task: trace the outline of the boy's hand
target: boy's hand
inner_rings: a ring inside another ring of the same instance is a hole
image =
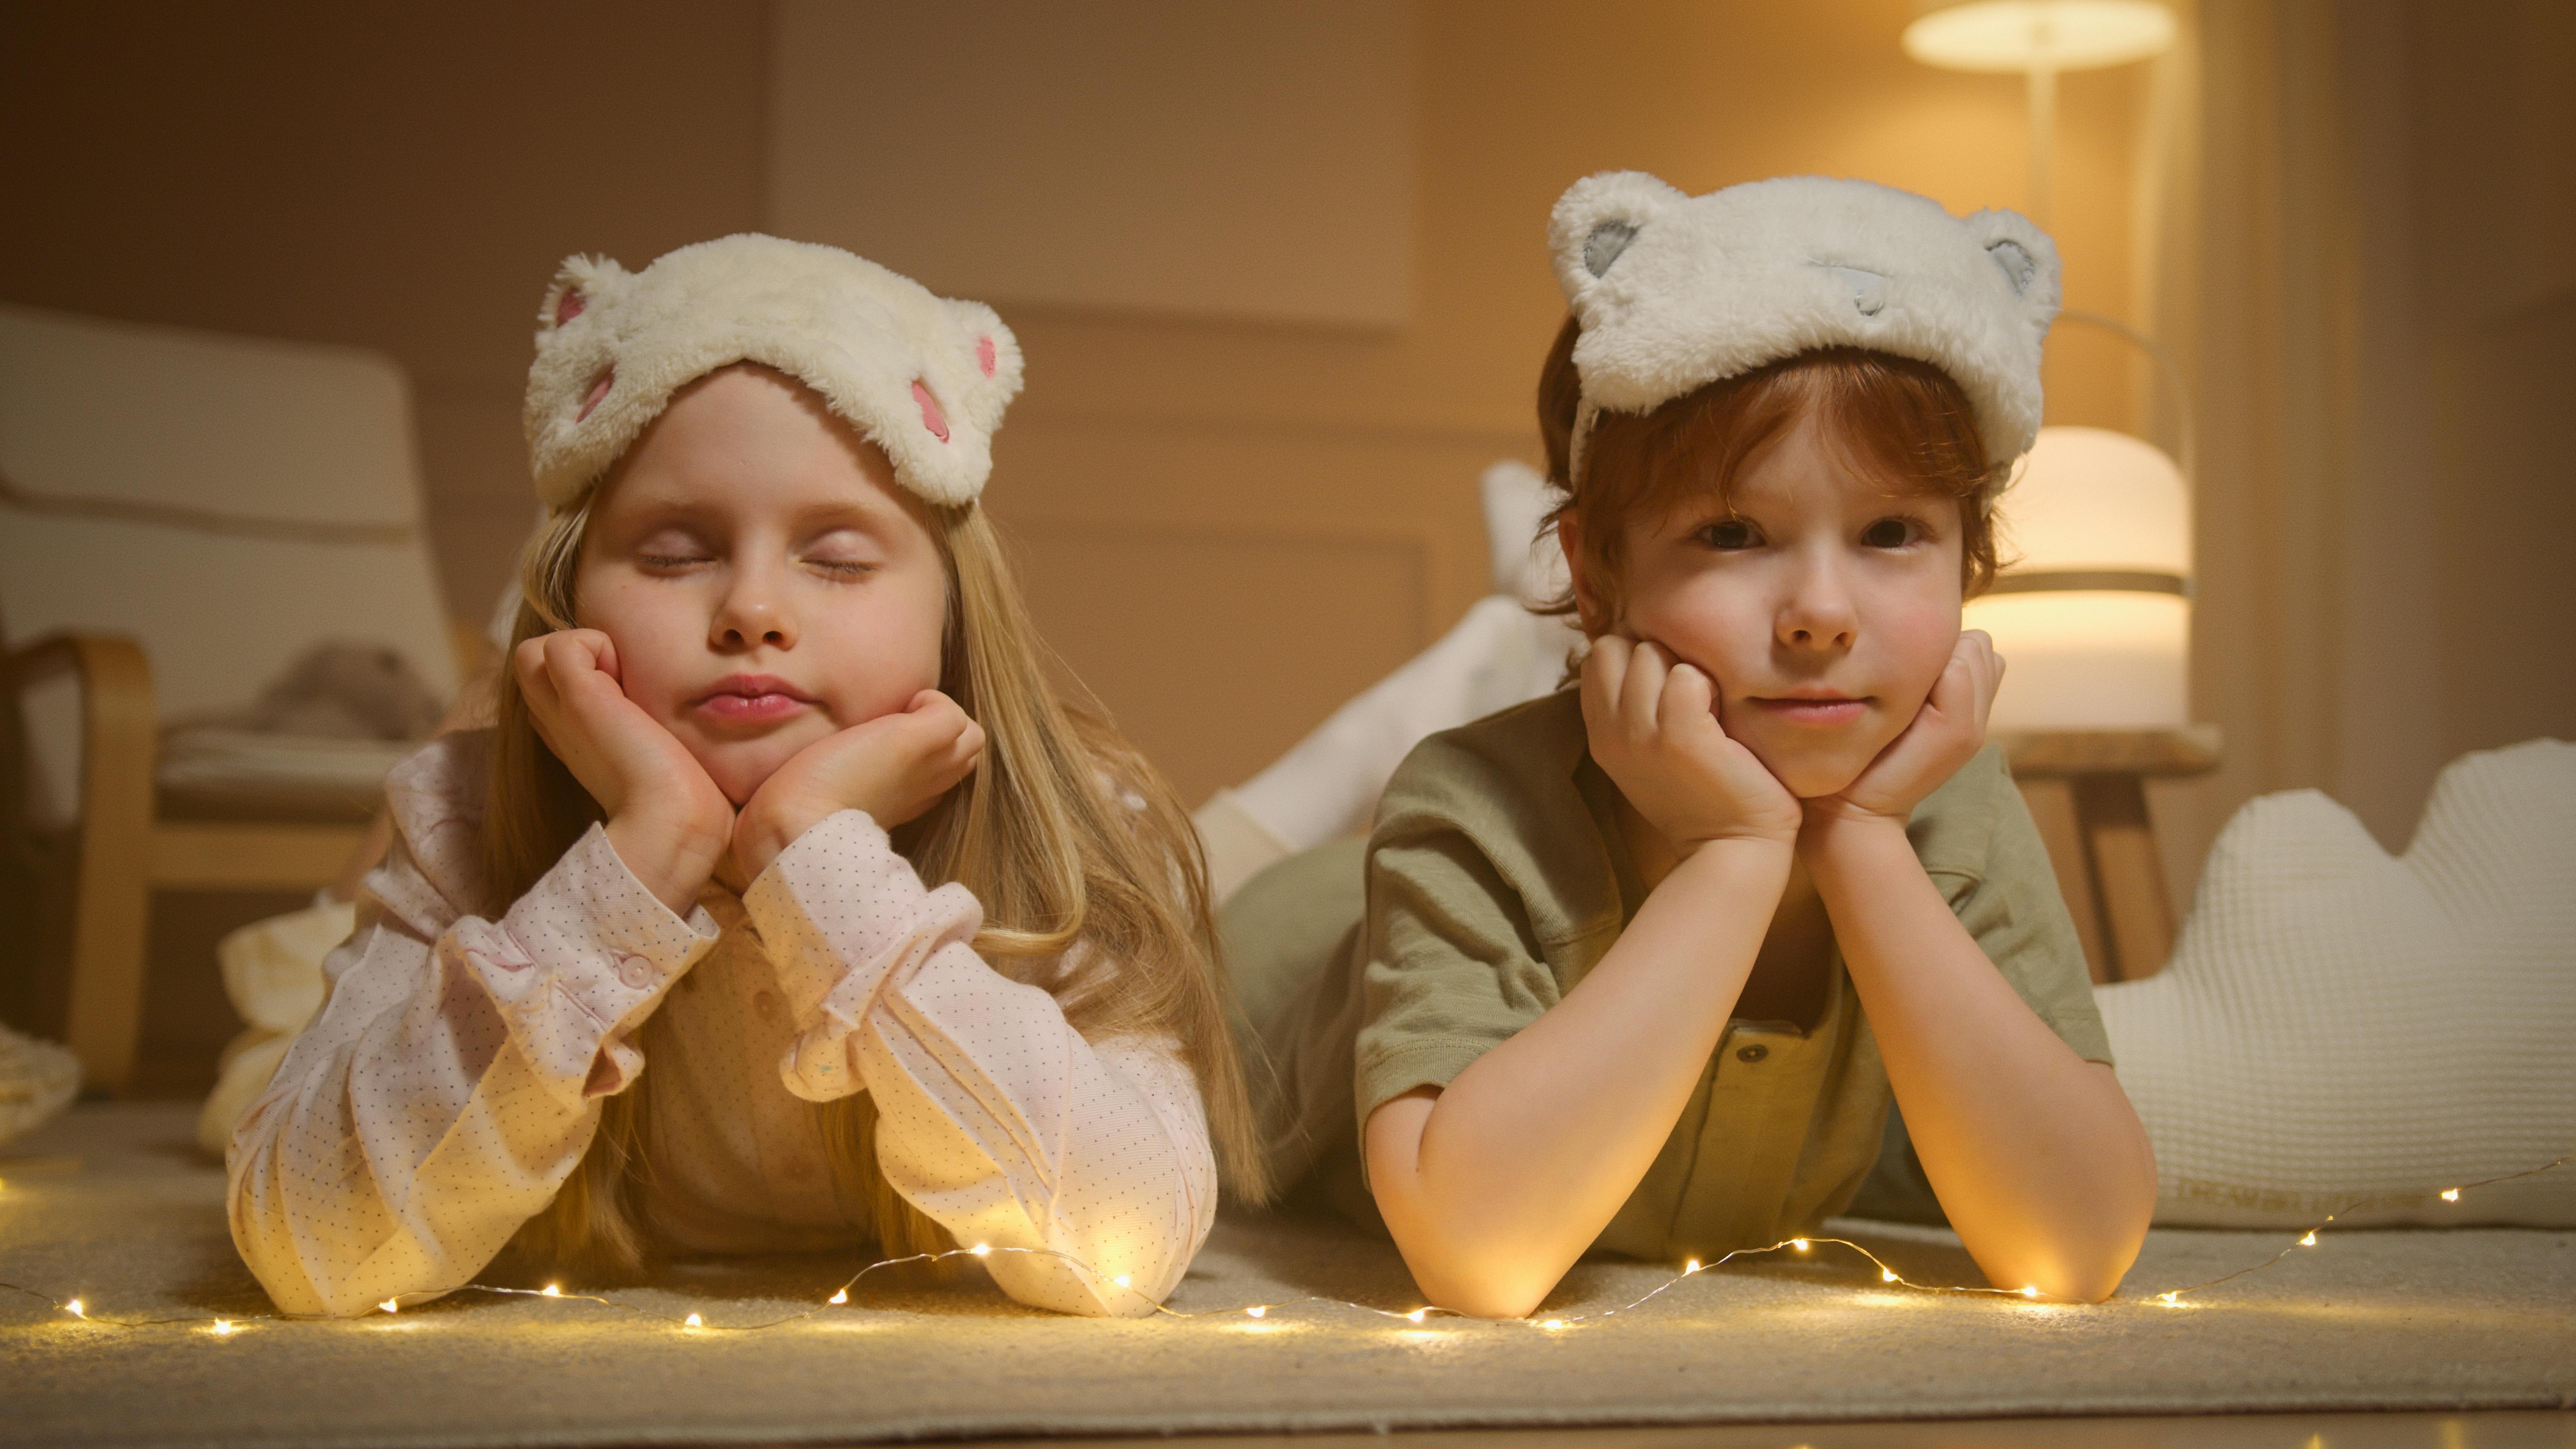
[[[1804,802],[1810,820],[1890,820],[1903,827],[1916,805],[1948,779],[1983,746],[1989,711],[2005,665],[1993,649],[1990,635],[1978,629],[1961,632],[1949,662],[1913,721],[1840,793]]]
[[[1799,802],[1745,746],[1725,734],[1714,711],[1714,685],[1707,675],[1689,663],[1673,664],[1661,646],[1614,635],[1596,637],[1582,667],[1581,702],[1591,754],[1640,814],[1685,858],[1707,841],[1737,837],[1793,843],[1802,820]]]
[[[844,809],[861,809],[885,829],[915,819],[973,770],[984,748],[985,732],[947,694],[924,689],[903,710],[837,732],[804,748],[758,788],[744,808],[732,835],[735,863],[745,881],[756,879],[785,847],[823,818]]]
[[[678,739],[623,694],[614,646],[605,632],[576,628],[525,640],[514,653],[512,667],[540,737],[607,813],[610,842],[630,871],[675,913],[688,910],[720,859],[734,829],[734,811],[729,801]]]

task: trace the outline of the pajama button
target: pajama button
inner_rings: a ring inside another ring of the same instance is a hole
[[[1736,1054],[1739,1060],[1748,1063],[1758,1063],[1767,1057],[1768,1051],[1766,1046],[1755,1044],[1745,1046],[1739,1049]]]
[[[619,979],[631,989],[642,990],[650,986],[653,979],[653,968],[647,959],[639,955],[630,955],[623,958],[618,970]]]

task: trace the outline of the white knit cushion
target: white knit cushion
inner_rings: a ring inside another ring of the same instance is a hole
[[[2543,740],[2466,756],[2444,769],[2409,850],[2393,860],[2346,809],[2313,790],[2253,800],[2219,837],[2170,966],[2157,976],[2097,992],[2122,1081],[2145,1122],[2159,1162],[2159,1225],[2299,1226],[2337,1213],[2339,1222],[2576,1226],[2576,1165],[2441,1201],[2440,1190],[2519,1171],[2576,1151],[2576,744]]]

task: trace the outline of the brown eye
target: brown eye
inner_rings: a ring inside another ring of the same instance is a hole
[[[1759,539],[1750,523],[1740,519],[1725,519],[1703,526],[1698,532],[1698,538],[1706,546],[1723,551],[1733,551],[1752,547]]]
[[[1916,533],[1915,526],[1908,520],[1897,518],[1884,518],[1865,527],[1860,540],[1866,546],[1876,548],[1897,548],[1913,541]]]

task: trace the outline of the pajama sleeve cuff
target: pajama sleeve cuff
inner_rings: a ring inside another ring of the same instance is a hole
[[[879,996],[947,943],[971,944],[982,923],[981,908],[969,891],[953,882],[927,891],[909,862],[893,848],[885,832],[863,812],[847,809],[816,823],[787,847],[744,895],[745,909],[769,952],[797,1034],[781,1067],[788,1090],[809,1100],[828,1102],[862,1087],[847,1040],[864,1022]]]
[[[496,922],[469,917],[458,921],[450,939],[462,966],[499,1006],[514,1042],[555,1096],[577,1110],[589,1098],[621,1092],[643,1068],[631,1036],[673,981],[711,949],[719,930],[702,906],[681,919],[637,880],[612,848],[602,827],[595,823],[553,868]]]

